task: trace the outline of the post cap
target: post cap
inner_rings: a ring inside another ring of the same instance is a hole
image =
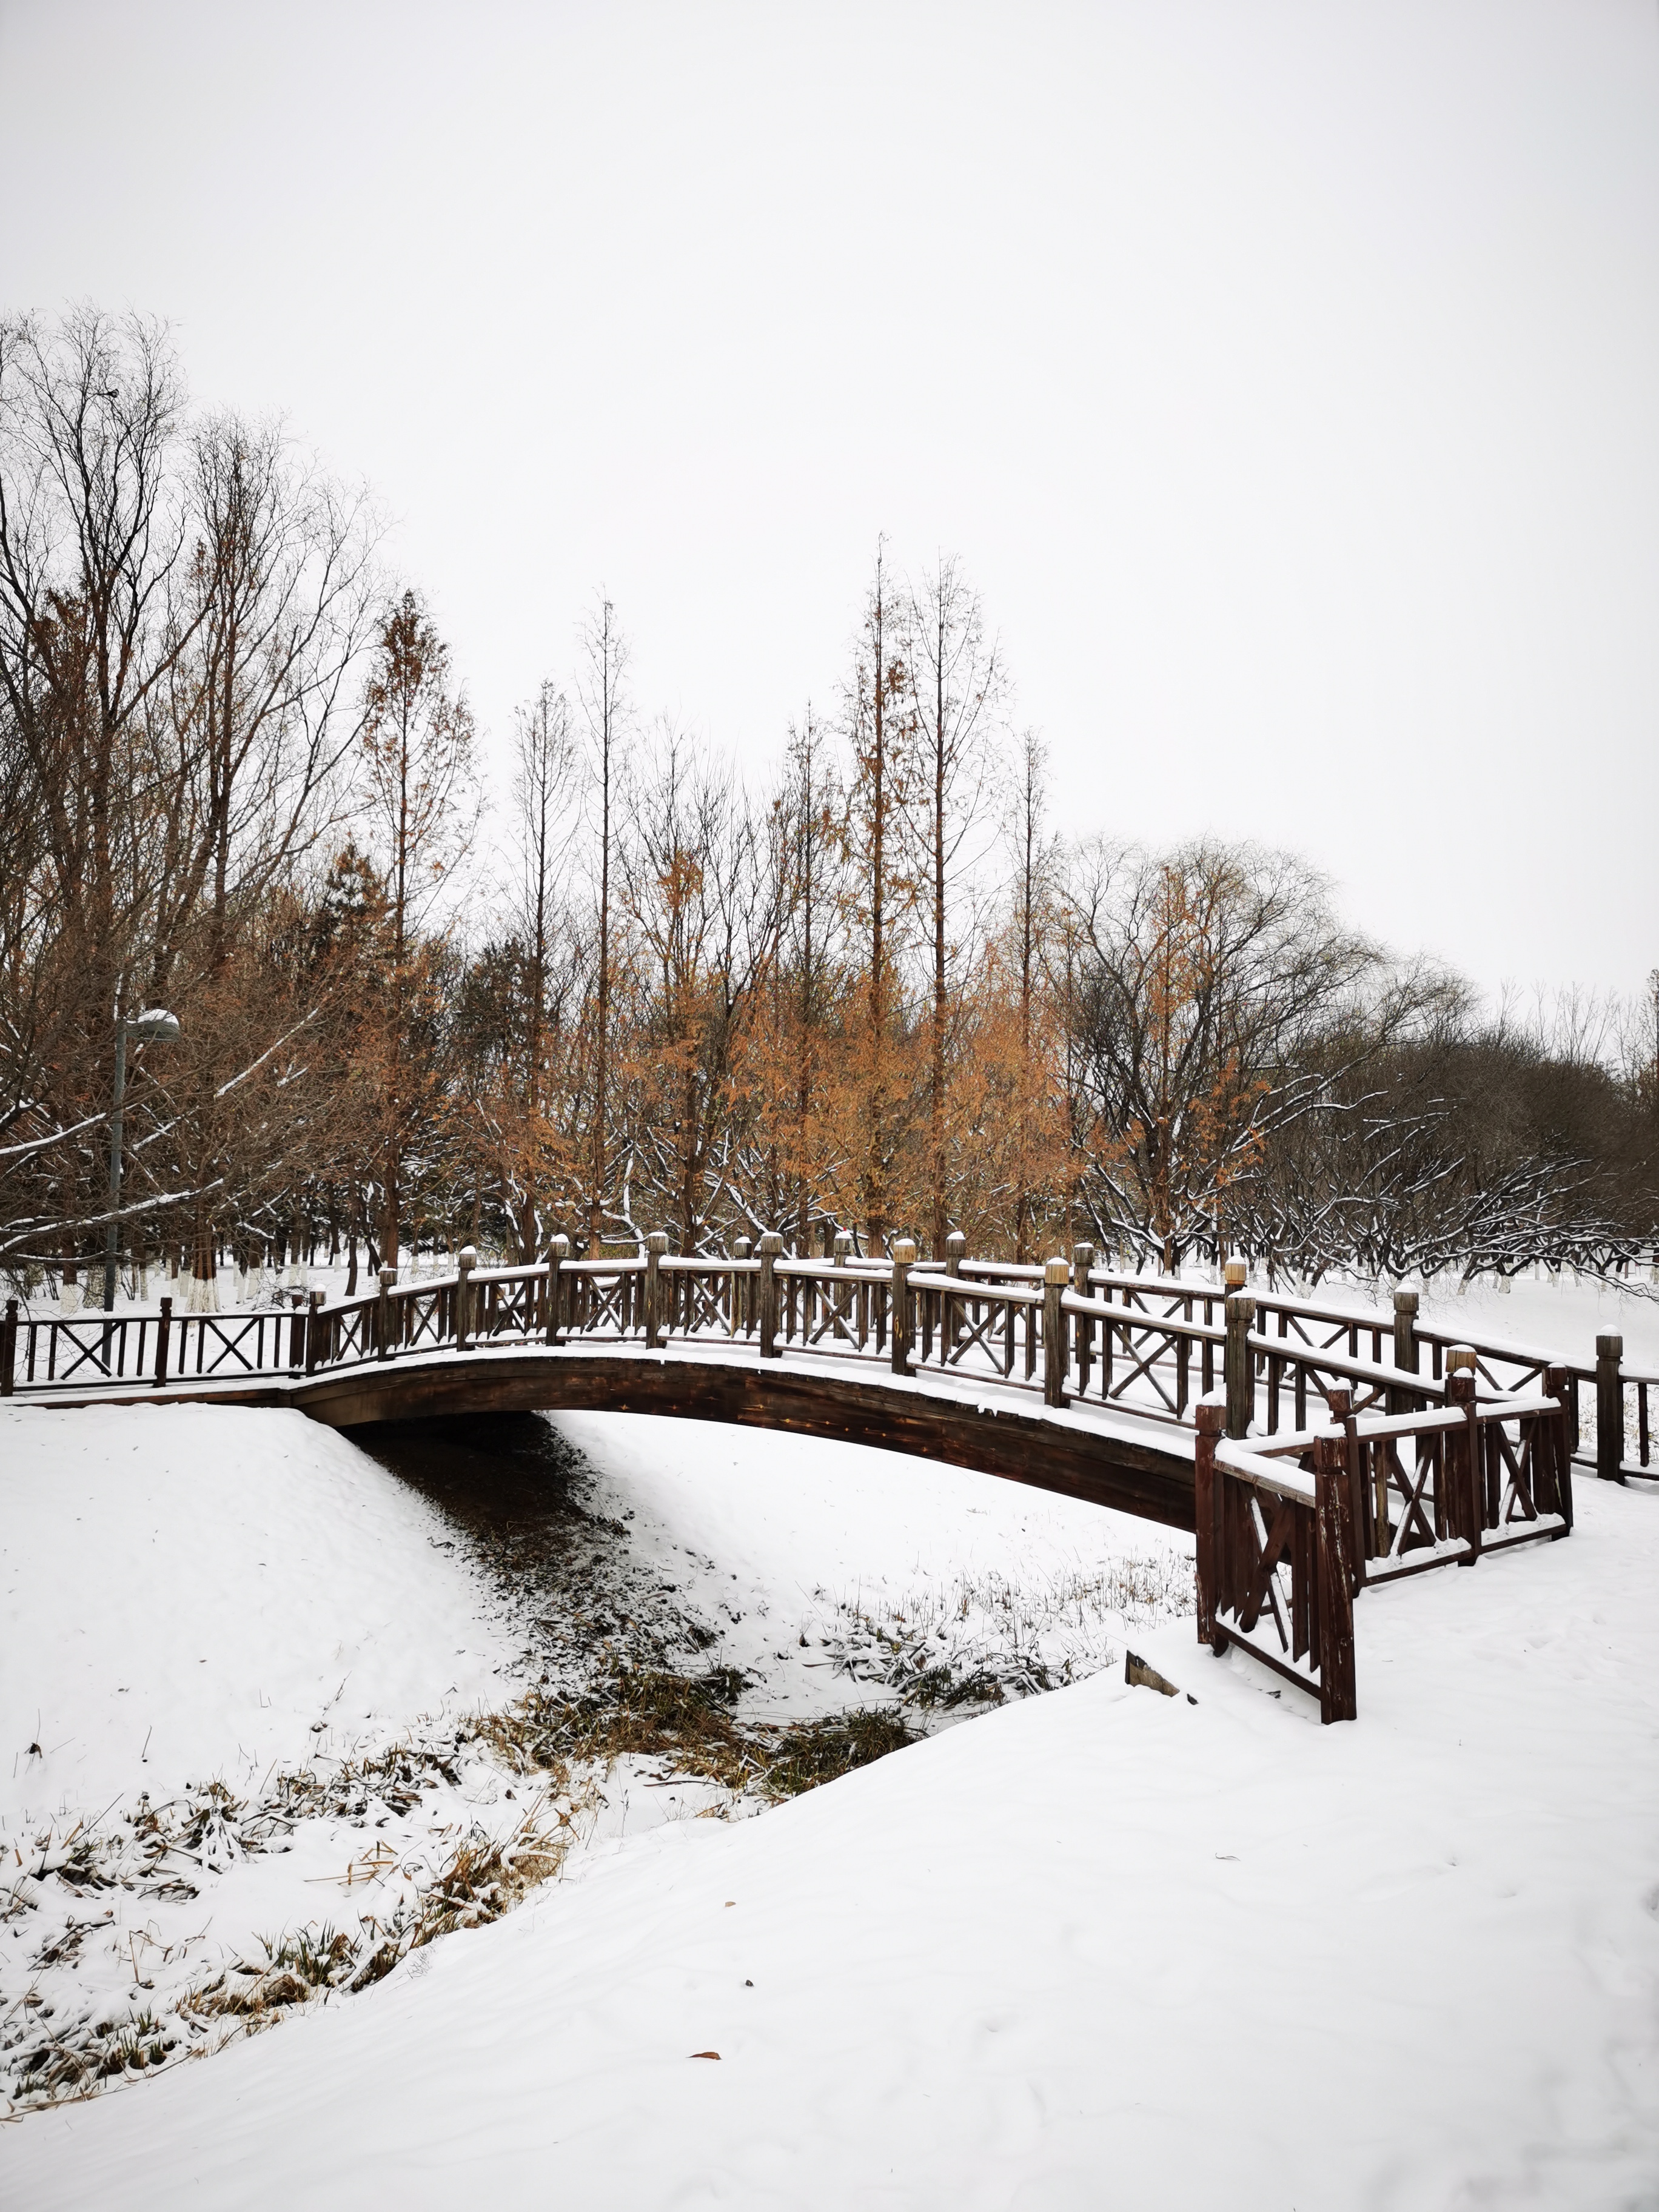
[[[1071,1264],[1064,1258],[1057,1255],[1046,1260],[1044,1269],[1044,1282],[1048,1285],[1069,1284],[1071,1278]]]
[[[739,1236],[733,1240],[733,1253],[738,1259],[746,1259],[751,1255],[753,1246],[751,1240],[745,1237]]]
[[[553,1255],[562,1261],[569,1256],[571,1247],[569,1237],[562,1233],[555,1236],[551,1241],[551,1249]]]
[[[324,1289],[314,1287],[309,1291],[309,1302],[313,1308],[319,1308],[325,1303],[325,1292]]]
[[[468,1272],[477,1265],[477,1255],[476,1248],[470,1244],[461,1249],[458,1255],[458,1267],[462,1272]]]
[[[851,1254],[854,1242],[853,1232],[846,1230],[838,1230],[836,1233],[834,1242],[835,1253],[839,1258]]]
[[[781,1253],[783,1248],[783,1241],[781,1232],[769,1230],[761,1235],[758,1244],[758,1249],[763,1255],[775,1255]]]
[[[966,1252],[968,1240],[964,1232],[958,1231],[952,1231],[948,1234],[945,1241],[947,1251],[961,1255]]]
[[[1231,1258],[1226,1261],[1224,1268],[1224,1282],[1226,1288],[1231,1291],[1241,1290],[1249,1277],[1245,1261],[1238,1258]]]
[[[1227,1314],[1230,1319],[1237,1319],[1247,1324],[1255,1319],[1257,1304],[1252,1295],[1238,1291],[1231,1291],[1225,1300]]]
[[[396,1282],[398,1270],[395,1265],[382,1264],[378,1271],[379,1279],[383,1285],[389,1286]]]
[[[1195,1425],[1200,1433],[1217,1437],[1224,1433],[1227,1411],[1225,1392],[1214,1392],[1199,1399],[1195,1409]]]
[[[1093,1263],[1095,1254],[1095,1246],[1090,1243],[1080,1242],[1073,1245],[1073,1263],[1074,1269],[1085,1273]]]
[[[663,1231],[654,1231],[648,1234],[646,1240],[647,1248],[649,1252],[660,1255],[668,1250],[669,1240],[667,1233]]]
[[[1596,1346],[1598,1358],[1619,1359],[1622,1357],[1623,1343],[1622,1334],[1597,1334]]]
[[[893,1241],[890,1247],[890,1255],[895,1264],[908,1266],[915,1263],[917,1254],[917,1247],[914,1240],[907,1238],[899,1238]]]
[[[1474,1346],[1456,1345],[1449,1347],[1444,1357],[1448,1373],[1475,1370],[1477,1362],[1477,1352]]]

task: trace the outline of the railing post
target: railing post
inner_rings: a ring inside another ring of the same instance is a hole
[[[455,1291],[454,1325],[457,1350],[468,1350],[474,1324],[473,1306],[474,1287],[471,1279],[477,1262],[477,1249],[469,1245],[461,1249],[457,1257],[457,1281]]]
[[[669,1245],[666,1232],[650,1232],[646,1238],[646,1267],[644,1279],[644,1318],[647,1349],[659,1348],[661,1336],[660,1297],[660,1261]]]
[[[1327,1394],[1327,1408],[1330,1421],[1344,1431],[1343,1460],[1348,1480],[1348,1528],[1353,1547],[1350,1563],[1352,1579],[1357,1589],[1364,1581],[1365,1508],[1361,1473],[1361,1455],[1356,1417],[1352,1411],[1352,1389],[1348,1384],[1334,1385]]]
[[[1418,1373],[1419,1352],[1416,1337],[1416,1320],[1419,1305],[1419,1292],[1403,1289],[1394,1291],[1394,1365],[1403,1372]],[[1391,1389],[1389,1395],[1389,1413],[1398,1415],[1413,1410],[1407,1401],[1411,1394],[1402,1389]]]
[[[1235,1441],[1247,1438],[1255,1412],[1255,1384],[1252,1352],[1248,1340],[1256,1312],[1255,1297],[1241,1291],[1230,1289],[1225,1300],[1226,1333],[1224,1356],[1224,1379],[1227,1410],[1227,1435]],[[1239,1263],[1229,1262],[1228,1274]]]
[[[163,1386],[167,1379],[169,1355],[173,1301],[171,1296],[162,1296],[160,1301],[160,1317],[158,1324],[155,1367],[154,1382],[156,1387]]]
[[[14,1297],[6,1300],[3,1323],[0,1328],[0,1395],[14,1395],[15,1352],[18,1323],[18,1301]]]
[[[376,1314],[376,1351],[378,1358],[383,1360],[391,1357],[391,1311],[389,1292],[397,1278],[397,1267],[391,1265],[382,1265],[378,1271],[379,1291]]]
[[[941,1324],[941,1364],[948,1366],[956,1353],[960,1339],[960,1308],[957,1296],[946,1292],[942,1301]],[[957,1231],[950,1233],[946,1239],[945,1273],[954,1279],[961,1277],[963,1261],[966,1255],[967,1239],[963,1232]]]
[[[1568,1374],[1565,1366],[1556,1365],[1546,1369],[1545,1389],[1557,1402],[1559,1410],[1554,1420],[1554,1452],[1556,1479],[1556,1507],[1570,1532],[1573,1525],[1572,1445],[1568,1397]]]
[[[850,1287],[837,1285],[836,1291],[838,1326],[842,1335],[850,1340],[854,1334],[853,1320],[853,1292]],[[850,1231],[842,1230],[836,1234],[833,1264],[838,1268],[850,1271],[855,1239]]]
[[[321,1311],[325,1294],[322,1289],[314,1288],[309,1291],[306,1322],[305,1368],[307,1374],[314,1374],[319,1363],[322,1334]]]
[[[767,1231],[758,1241],[758,1255],[760,1261],[758,1321],[760,1338],[759,1352],[762,1358],[775,1358],[782,1356],[776,1339],[779,1318],[778,1290],[775,1263],[782,1249],[782,1237],[776,1231]]]
[[[1596,1340],[1596,1472],[1599,1479],[1623,1483],[1624,1415],[1621,1334],[1598,1334]]]
[[[1447,1348],[1445,1386],[1448,1406],[1463,1408],[1466,1419],[1458,1447],[1460,1466],[1450,1486],[1452,1497],[1459,1499],[1457,1511],[1463,1526],[1456,1532],[1464,1536],[1469,1548],[1458,1562],[1459,1566],[1476,1565],[1480,1555],[1483,1518],[1483,1478],[1477,1404],[1476,1351],[1472,1346],[1453,1346]],[[1458,1432],[1447,1432],[1446,1443],[1449,1452]]]
[[[1069,1262],[1057,1255],[1045,1261],[1043,1289],[1043,1356],[1045,1404],[1052,1407],[1064,1407],[1070,1401],[1065,1387],[1068,1368],[1062,1299],[1071,1275]]]
[[[1074,1317],[1074,1347],[1078,1395],[1086,1395],[1092,1359],[1093,1316],[1079,1314]],[[1090,1276],[1095,1261],[1095,1247],[1087,1242],[1074,1244],[1073,1258],[1073,1286],[1081,1297],[1091,1296]],[[1185,1392],[1183,1389],[1181,1400],[1184,1407]]]
[[[896,1239],[890,1246],[891,1261],[890,1363],[893,1374],[907,1376],[914,1372],[911,1358],[913,1333],[910,1295],[908,1279],[909,1269],[915,1261],[917,1247],[910,1239]]]
[[[732,1279],[731,1332],[733,1337],[749,1334],[751,1322],[751,1287],[754,1279],[746,1273],[734,1275]],[[753,1256],[753,1244],[748,1237],[739,1237],[733,1240],[732,1249],[734,1259],[745,1262]]]
[[[551,1241],[547,1263],[548,1272],[545,1340],[550,1346],[562,1343],[565,1334],[563,1307],[565,1284],[561,1271],[570,1253],[569,1238],[559,1233]]]
[[[1321,1723],[1325,1724],[1357,1718],[1352,1580],[1349,1569],[1352,1549],[1347,1528],[1347,1487],[1341,1442],[1328,1433],[1316,1440],[1315,1453],[1316,1589],[1319,1626]]]
[[[1200,1400],[1195,1410],[1194,1492],[1198,1641],[1218,1651],[1224,1650],[1224,1638],[1218,1635],[1216,1619],[1220,1596],[1218,1581],[1219,1551],[1215,1460],[1216,1445],[1225,1429],[1226,1410],[1224,1398],[1214,1395]]]

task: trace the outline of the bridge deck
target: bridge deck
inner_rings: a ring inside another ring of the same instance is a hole
[[[547,1347],[527,1344],[466,1352],[432,1351],[314,1374],[193,1381],[161,1388],[102,1384],[82,1391],[20,1389],[10,1402],[64,1408],[185,1402],[292,1408],[341,1430],[380,1421],[512,1411],[617,1411],[720,1421],[854,1443],[975,1469],[1183,1528],[1194,1528],[1193,1432],[1150,1417],[1082,1407],[1048,1408],[1029,1391],[976,1378],[897,1375],[798,1352],[775,1363],[695,1340],[652,1351],[629,1345]]]

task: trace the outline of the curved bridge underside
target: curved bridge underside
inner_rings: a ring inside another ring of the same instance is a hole
[[[1127,1417],[1112,1421],[1000,1401],[994,1390],[971,1398],[929,1386],[924,1379],[883,1381],[803,1365],[664,1352],[494,1350],[356,1366],[310,1377],[269,1378],[232,1388],[88,1392],[78,1404],[204,1402],[293,1407],[342,1431],[373,1423],[509,1412],[577,1410],[651,1414],[726,1423],[851,1443],[962,1466],[1190,1531],[1194,1526],[1192,1435],[1169,1425]]]

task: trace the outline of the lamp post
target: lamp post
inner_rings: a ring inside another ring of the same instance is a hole
[[[126,1050],[129,1036],[137,1043],[178,1041],[182,1032],[177,1017],[164,1009],[149,1009],[130,1019],[117,1018],[115,1071],[112,1112],[109,1187],[110,1218],[106,1226],[103,1305],[106,1314],[113,1310],[118,1275],[118,1212],[121,1192],[123,1112],[126,1073]]]

